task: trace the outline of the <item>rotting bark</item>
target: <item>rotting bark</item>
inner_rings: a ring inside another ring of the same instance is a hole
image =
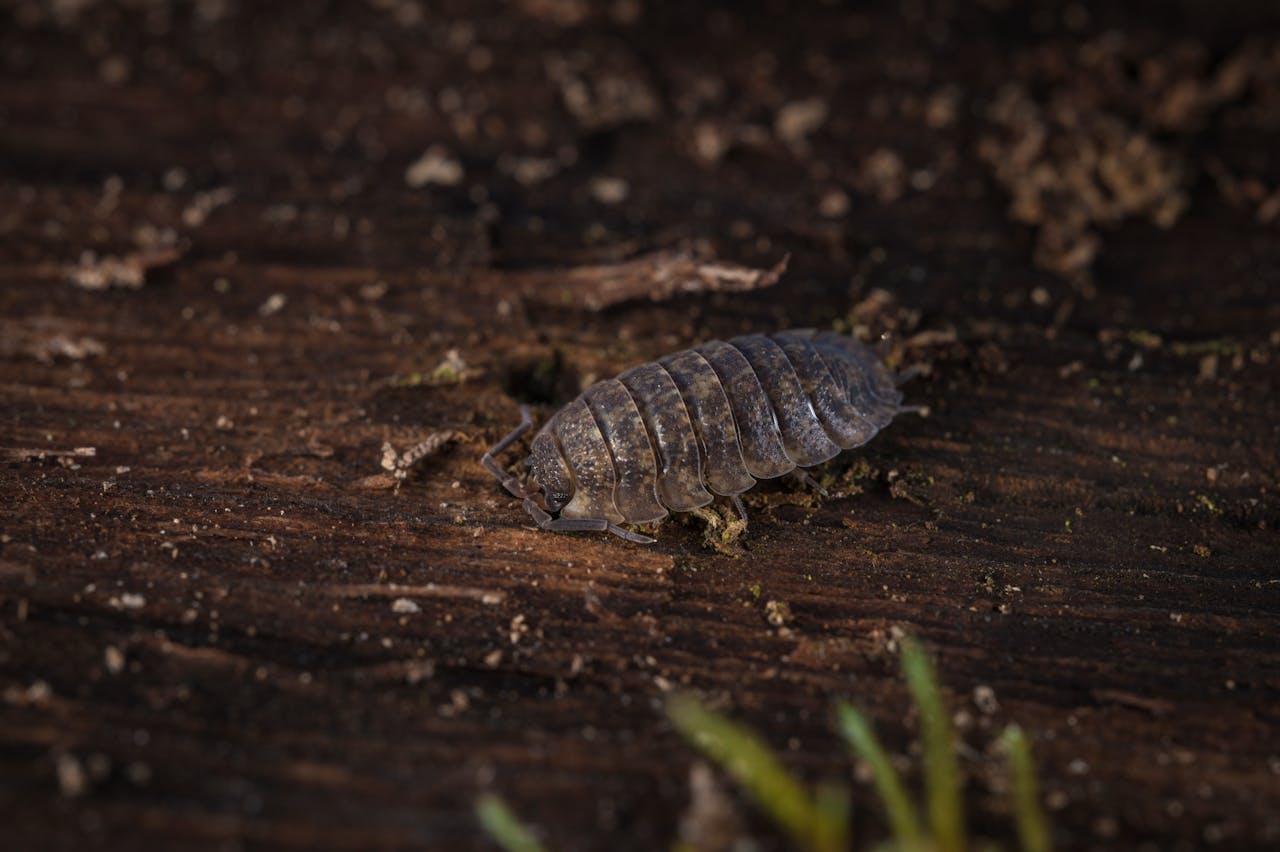
[[[661,719],[660,701],[670,688],[693,689],[758,728],[804,778],[848,777],[829,714],[836,696],[864,705],[893,749],[905,750],[914,730],[890,645],[903,629],[930,644],[966,742],[976,831],[1010,837],[988,746],[1010,720],[1030,733],[1060,846],[1264,848],[1280,842],[1280,585],[1277,581],[1280,449],[1280,239],[1262,210],[1280,182],[1275,12],[1264,4],[1184,9],[1068,6],[1031,27],[1018,13],[965,4],[934,19],[815,6],[794,17],[751,6],[709,13],[674,4],[459,4],[397,15],[387,3],[302,10],[15,3],[0,14],[0,479],[0,809],[11,848],[486,848],[469,810],[479,792],[498,791],[558,849],[667,847],[691,805],[689,750]],[[821,473],[828,499],[785,485],[751,494],[744,556],[707,550],[701,522],[667,521],[649,549],[607,537],[542,535],[476,461],[530,401],[540,420],[589,381],[706,339],[792,325],[894,331],[928,372],[907,390],[932,416],[904,419]],[[978,151],[1002,84],[1046,75],[1078,109],[1118,115],[1177,160],[1187,205],[1169,229],[1108,217],[1084,273],[1066,280],[1035,266],[1036,235],[1010,217],[1008,194]],[[761,270],[792,254],[780,286],[581,311],[520,298],[520,286],[550,271],[705,245],[721,260]],[[1144,80],[1198,79],[1215,100],[1175,127],[1096,60],[1116,44],[1143,57]],[[83,258],[157,257],[166,245],[183,249],[127,288],[85,290],[72,279]],[[379,465],[384,443],[399,451],[450,434],[397,480]],[[856,786],[857,826],[876,836],[871,790]],[[771,848],[781,841],[731,797],[739,821]],[[1061,67],[1102,68],[1087,86],[1057,86]],[[1248,86],[1218,85],[1239,55],[1249,57]]]

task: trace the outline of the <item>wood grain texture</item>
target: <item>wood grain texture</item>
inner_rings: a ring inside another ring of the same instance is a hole
[[[1266,204],[1280,183],[1275,11],[1268,4],[990,7],[840,9],[817,3],[794,15],[764,3],[694,11],[681,4],[269,4],[11,4],[0,11],[0,789],[6,847],[17,849],[483,849],[471,801],[496,790],[557,849],[665,849],[688,802],[691,753],[662,719],[668,689],[693,689],[758,728],[804,778],[846,777],[850,766],[832,730],[831,701],[847,696],[869,710],[892,750],[906,752],[915,730],[889,645],[901,629],[931,646],[966,742],[970,808],[979,834],[1008,840],[1010,823],[989,744],[1011,720],[1029,732],[1062,848],[1264,848],[1280,842],[1280,482],[1280,240]],[[933,369],[906,389],[932,416],[899,418],[867,447],[829,466],[830,500],[784,486],[751,493],[746,557],[706,551],[698,525],[668,519],[654,548],[605,536],[540,534],[476,461],[531,401],[540,421],[591,381],[708,339],[834,322],[934,335],[914,352]],[[990,116],[1007,82],[1151,139],[1187,204],[1164,231],[1139,215],[1087,222],[1101,246],[1080,278],[1036,266],[1052,241],[1008,207],[1017,174],[982,158],[981,139],[1014,125]],[[579,310],[527,295],[544,270],[598,267],[646,252],[708,249],[722,260],[767,269],[789,251],[789,272],[772,288]],[[378,460],[442,432],[453,435],[397,483]],[[1150,75],[1109,76],[1111,50],[1145,59]],[[856,784],[857,826],[877,837],[872,790]],[[1163,100],[1179,79],[1209,99]],[[765,849],[782,840],[751,819]],[[1224,67],[1249,82],[1212,84]]]

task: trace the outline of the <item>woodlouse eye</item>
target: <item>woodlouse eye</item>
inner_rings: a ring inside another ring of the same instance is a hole
[[[529,459],[530,481],[544,491],[548,511],[556,512],[569,502],[573,492],[573,481],[567,464],[555,440],[550,434],[543,433],[534,438]]]

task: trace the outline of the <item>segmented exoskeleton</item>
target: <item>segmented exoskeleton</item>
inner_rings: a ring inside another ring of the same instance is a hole
[[[842,451],[865,444],[901,412],[917,409],[901,405],[900,381],[873,351],[852,338],[834,333],[796,330],[711,342],[658,359],[596,383],[552,416],[532,441],[527,485],[505,471],[493,458],[533,426],[526,408],[521,424],[483,456],[482,463],[524,506],[541,529],[557,531],[609,531],[640,544],[654,539],[622,528],[621,523],[642,524],[659,520],[672,511],[688,511],[711,503],[717,494],[731,499],[745,520],[746,514],[739,494],[768,479],[826,462]]]

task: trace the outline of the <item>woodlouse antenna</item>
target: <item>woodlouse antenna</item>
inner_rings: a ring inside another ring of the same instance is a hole
[[[513,496],[523,499],[528,503],[532,502],[529,498],[537,493],[521,487],[518,477],[505,471],[497,462],[495,458],[532,428],[533,422],[528,406],[522,405],[520,409],[522,420],[517,426],[482,456],[481,463],[499,482]]]

